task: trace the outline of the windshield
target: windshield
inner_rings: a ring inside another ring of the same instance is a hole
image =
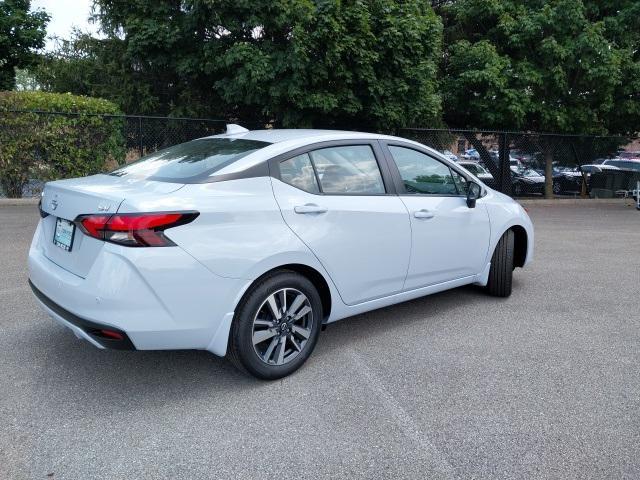
[[[520,175],[526,177],[542,177],[542,175],[536,171],[530,168],[526,168],[523,167],[513,170]]]
[[[208,175],[268,145],[268,142],[242,139],[222,138],[207,138],[192,141],[167,148],[143,157],[137,161],[110,173],[110,175],[171,182],[184,182]]]

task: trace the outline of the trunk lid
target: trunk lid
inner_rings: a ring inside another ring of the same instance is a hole
[[[67,251],[54,243],[54,236],[58,218],[72,222],[81,214],[114,214],[125,199],[140,196],[152,196],[168,194],[181,188],[184,184],[131,179],[108,175],[95,175],[88,177],[51,182],[47,183],[43,191],[41,209],[49,215],[42,220],[41,247],[45,256],[50,260],[66,270],[83,278],[87,275],[104,244],[103,241],[84,235],[80,229],[75,226],[71,245],[71,250]]]

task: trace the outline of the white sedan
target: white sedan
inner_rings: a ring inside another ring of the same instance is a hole
[[[41,217],[29,253],[30,284],[41,305],[54,319],[97,347],[121,349],[204,349],[220,356],[228,355],[238,367],[260,378],[275,379],[292,373],[309,358],[324,325],[357,314],[470,283],[485,287],[489,294],[506,297],[511,293],[513,268],[526,266],[533,254],[533,226],[525,210],[510,198],[486,187],[478,178],[424,145],[397,137],[361,133],[313,130],[276,130],[250,131],[230,125],[226,134],[199,139],[162,150],[108,174],[46,183],[40,206]]]
[[[486,183],[491,183],[494,179],[491,173],[488,172],[483,166],[476,162],[470,161],[460,161],[456,163],[467,171],[471,173],[481,180]]]

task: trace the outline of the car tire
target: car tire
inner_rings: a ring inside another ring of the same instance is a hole
[[[553,183],[553,193],[557,195],[561,194],[562,192],[562,188],[560,182],[556,182],[558,181],[554,182]]]
[[[510,297],[512,290],[512,282],[514,266],[514,243],[515,239],[513,230],[508,230],[500,239],[496,247],[492,257],[488,282],[486,288],[487,292],[491,295],[499,297]]]
[[[270,380],[278,379],[291,374],[303,365],[312,352],[317,342],[322,325],[323,315],[321,297],[311,281],[298,273],[287,270],[280,270],[267,275],[254,284],[245,294],[237,307],[231,327],[228,352],[228,356],[233,364],[242,371],[261,379]],[[307,310],[311,310],[300,319],[296,320],[296,314]],[[293,312],[283,312],[282,308],[297,309]],[[296,307],[300,295],[304,297],[300,306]],[[274,313],[274,309],[281,316],[280,320]]]

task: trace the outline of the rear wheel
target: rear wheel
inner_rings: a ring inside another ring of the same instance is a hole
[[[321,299],[315,287],[306,277],[291,271],[278,271],[264,278],[247,292],[238,306],[231,329],[229,349],[230,358],[237,367],[261,379],[278,379],[290,374],[299,368],[311,354],[317,342],[323,317]]]
[[[508,230],[501,238],[498,243],[492,257],[488,283],[486,287],[489,294],[499,297],[509,297],[512,291],[512,281],[514,266],[514,246],[515,238],[513,230]]]
[[[560,183],[559,181],[555,181],[554,183],[553,181],[553,193],[557,195],[558,195],[562,192],[562,188]]]

